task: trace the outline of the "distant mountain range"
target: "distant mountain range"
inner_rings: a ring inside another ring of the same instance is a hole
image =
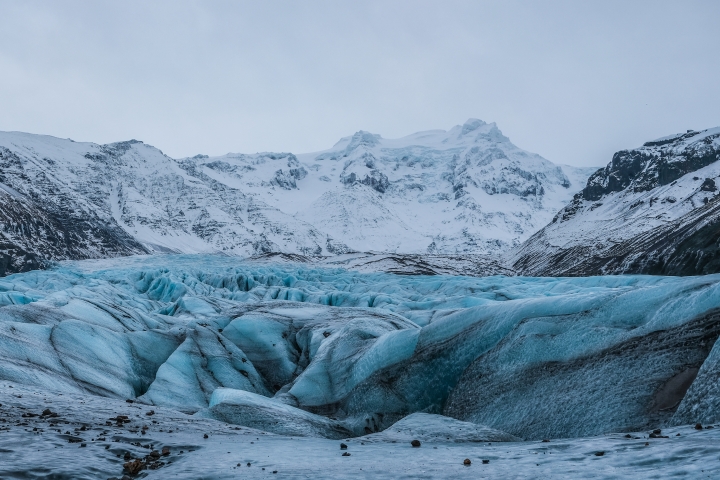
[[[220,253],[242,256],[285,253],[314,257],[363,252],[403,254],[461,255],[499,254],[515,247],[552,219],[553,215],[578,192],[594,169],[559,166],[513,145],[494,124],[472,119],[447,131],[426,131],[391,141],[364,131],[340,140],[333,148],[323,152],[299,155],[287,153],[230,154],[219,157],[198,156],[174,160],[155,148],[135,140],[103,145],[14,132],[0,132],[0,274],[29,270],[57,260],[108,257],[148,253]]]
[[[361,130],[324,152],[296,155],[289,153],[233,154],[174,159],[151,146],[135,140],[103,145],[14,132],[0,132],[0,275],[41,268],[54,261],[158,253],[211,253],[299,260],[315,264],[410,274],[579,276],[627,273],[686,275],[720,272],[720,127],[664,137],[634,149],[617,152],[605,169],[559,166],[513,145],[494,124],[472,119],[447,131],[426,131],[392,141]]]

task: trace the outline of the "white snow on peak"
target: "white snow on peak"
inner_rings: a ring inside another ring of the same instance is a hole
[[[203,173],[222,183],[232,186],[326,233],[331,242],[344,244],[345,250],[414,253],[494,253],[518,244],[550,220],[584,184],[592,170],[557,166],[538,155],[527,152],[513,145],[494,124],[471,118],[466,123],[446,130],[428,130],[392,140],[363,130],[341,140],[328,150],[294,156],[292,165],[279,162],[260,162],[257,156],[230,156],[196,159]],[[224,163],[235,165],[230,171],[222,171]]]

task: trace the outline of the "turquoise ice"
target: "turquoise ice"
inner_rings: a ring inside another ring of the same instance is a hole
[[[720,275],[697,277],[618,276],[574,278],[400,276],[314,268],[300,264],[267,265],[214,256],[161,256],[64,263],[50,270],[9,276],[0,280],[0,379],[59,392],[74,392],[129,399],[203,415],[220,416],[228,422],[271,422],[272,415],[298,419],[300,432],[347,431],[354,435],[373,434],[414,413],[440,414],[492,428],[526,439],[590,435],[684,423],[720,421],[717,381],[720,355],[713,347],[720,331]],[[245,403],[254,405],[260,417],[242,414]]]

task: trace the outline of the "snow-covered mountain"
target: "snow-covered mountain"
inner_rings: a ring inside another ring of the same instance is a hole
[[[119,226],[105,209],[96,189],[90,188],[94,177],[102,176],[103,172],[91,168],[78,173],[78,163],[64,162],[68,157],[63,147],[76,146],[73,142],[24,134],[0,134],[0,276],[8,273],[25,271],[41,267],[45,259],[91,258],[148,253],[147,249]]]
[[[311,226],[288,215],[239,190],[218,182],[198,171],[194,162],[171,159],[155,148],[136,141],[100,145],[19,133],[0,133],[3,157],[0,200],[5,213],[21,207],[27,211],[24,216],[3,214],[2,234],[6,243],[19,246],[45,259],[94,258],[160,251],[196,253],[201,252],[222,252],[239,255],[277,251],[288,251],[309,254],[320,253],[326,237]],[[44,240],[34,234],[27,235],[28,225],[43,223],[36,229],[48,238]],[[73,238],[61,237],[62,227],[77,233]],[[55,214],[56,218],[45,221],[47,214]],[[58,241],[58,237],[68,239],[65,243]]]
[[[219,157],[170,158],[156,148],[134,140],[105,145],[13,132],[0,132],[0,274],[34,268],[46,260],[97,258],[152,252],[213,253],[244,256],[281,252],[312,256],[341,254],[355,251],[426,254],[497,253],[521,242],[544,224],[578,191],[592,170],[559,166],[515,146],[493,124],[473,119],[448,131],[428,131],[391,141],[363,131],[343,139],[327,151],[296,156],[289,153],[230,154]]]
[[[719,272],[720,268],[720,197],[717,192],[720,181],[720,127],[699,131],[690,131],[648,142],[639,148],[617,152],[610,163],[590,177],[585,188],[564,208],[559,212],[550,224],[534,235],[511,255],[511,262],[519,272],[528,275],[592,275],[618,273],[635,273],[689,275]]]
[[[527,152],[512,144],[493,123],[470,118],[464,125],[445,130],[427,131],[392,140],[363,131],[342,139],[328,151],[293,156],[289,154],[227,155],[220,157],[197,157],[185,160],[194,163],[199,171],[219,182],[238,189],[310,224],[329,235],[324,247],[328,253],[344,253],[348,250],[407,253],[496,253],[518,244],[550,220],[554,214],[568,202],[594,170],[555,165],[538,155]]]

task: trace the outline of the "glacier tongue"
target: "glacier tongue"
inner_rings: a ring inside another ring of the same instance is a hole
[[[273,431],[273,417],[297,420],[297,435],[347,436],[380,432],[411,413],[442,414],[526,438],[581,436],[613,431],[631,431],[704,419],[717,422],[717,349],[712,349],[720,332],[720,275],[681,278],[640,276],[569,278],[402,276],[285,264],[243,262],[220,256],[161,256],[112,261],[69,262],[51,270],[12,275],[0,281],[0,379],[54,391],[130,399]],[[254,405],[250,414],[241,405]]]

